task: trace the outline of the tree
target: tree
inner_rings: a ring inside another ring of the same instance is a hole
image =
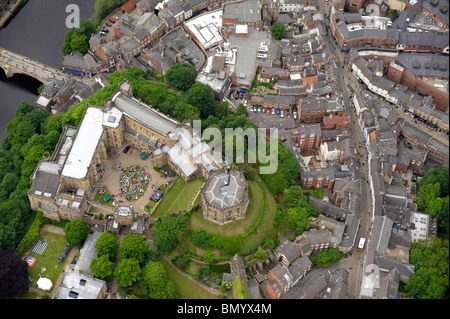
[[[446,196],[443,201],[442,209],[438,217],[437,224],[438,230],[438,234],[443,238],[448,240],[449,238],[449,196]]]
[[[101,256],[108,255],[113,261],[118,251],[119,247],[118,239],[114,235],[109,232],[103,232],[98,239],[96,244],[95,247],[97,250],[98,256]]]
[[[280,40],[284,38],[286,34],[286,30],[284,24],[277,22],[275,22],[270,29],[273,35],[276,40]]]
[[[422,186],[419,192],[416,197],[416,202],[420,210],[421,210],[434,216],[439,212],[442,207],[442,200],[438,200],[440,193],[440,184],[437,182],[433,184],[429,184]]]
[[[334,264],[341,260],[341,255],[339,250],[335,248],[329,248],[326,252],[329,258],[331,264]]]
[[[240,103],[238,107],[237,106],[235,114],[238,115],[248,115],[247,107],[245,106],[241,103]]]
[[[77,51],[84,55],[85,54],[88,52],[89,47],[86,36],[85,35],[81,35],[73,34],[70,42],[70,46],[72,51],[73,52]]]
[[[319,267],[327,266],[331,264],[330,258],[326,252],[327,251],[321,251],[317,253],[314,259],[314,263]]]
[[[90,265],[89,267],[93,272],[93,276],[104,280],[109,280],[113,277],[115,265],[114,264],[110,259],[109,255],[108,254],[104,254],[92,260]]]
[[[268,254],[262,247],[263,246],[258,246],[257,250],[254,256],[255,256],[255,258],[259,260],[263,260],[267,258]]]
[[[180,64],[176,63],[178,64],[174,64],[166,71],[165,76],[169,84],[177,89],[185,91],[187,90],[194,84],[196,75],[196,69],[191,65],[186,63]]]
[[[207,248],[212,246],[212,237],[209,233],[202,229],[197,229],[192,231],[191,235],[191,239],[194,244],[199,247],[203,248]]]
[[[9,196],[13,191],[16,187],[19,182],[19,178],[17,174],[12,172],[11,173],[7,173],[3,178],[0,184],[0,201],[8,198]]]
[[[437,197],[445,197],[449,195],[449,171],[448,167],[440,167],[436,168],[430,168],[423,177],[417,180],[418,191],[420,192],[423,186],[430,184],[439,183],[440,185],[440,195]]]
[[[149,261],[143,269],[142,274],[143,281],[147,282],[148,290],[148,298],[155,299],[174,299],[177,297],[177,293],[173,283],[170,282],[167,276],[164,266],[161,262],[157,262]]]
[[[160,254],[157,243],[153,240],[146,240],[148,241],[144,241],[144,243],[146,247],[146,255],[145,253],[146,258],[146,262],[150,261],[157,261],[157,260],[160,255]]]
[[[138,260],[134,259],[122,259],[117,269],[115,269],[114,274],[120,287],[128,287],[130,286],[139,279],[142,271],[141,270]]]
[[[310,226],[308,222],[308,219],[309,215],[306,209],[302,207],[295,207],[293,208],[289,208],[287,213],[288,219],[291,223],[295,225],[296,229],[296,235],[299,235],[303,232],[308,230]]]
[[[25,101],[21,103],[20,103],[17,109],[16,110],[15,115],[18,115],[19,113],[26,114],[36,109],[35,108],[32,104],[31,104]]]
[[[84,221],[80,219],[75,219],[77,220],[73,220],[66,224],[65,229],[65,238],[69,244],[73,246],[82,244],[86,239],[90,231],[90,229],[88,225],[84,223]]]
[[[203,255],[202,260],[208,263],[213,263],[214,261],[214,254],[209,251],[208,251]]]
[[[186,234],[189,232],[190,222],[189,217],[186,213],[182,213],[177,216],[168,215],[164,215],[161,220],[157,220],[154,224],[153,229],[155,240],[158,245],[163,252],[170,252],[178,243],[179,238],[184,234]]]
[[[147,251],[146,245],[144,243],[145,236],[140,235],[136,234],[127,234],[123,239],[121,243],[118,257],[122,259],[132,258],[137,260],[141,264],[144,262]]]
[[[28,264],[18,256],[10,249],[0,249],[0,298],[7,298],[20,296],[28,290]],[[1,234],[1,227],[0,232]]]
[[[200,112],[200,116],[203,120],[210,116],[215,114],[215,107],[216,105],[214,93],[210,86],[206,84],[200,82],[196,82],[187,92],[187,103],[197,107]]]

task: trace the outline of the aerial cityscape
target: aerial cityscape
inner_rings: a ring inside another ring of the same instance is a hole
[[[179,300],[173,314],[214,315],[240,313],[265,314],[278,313],[277,300],[320,299],[449,299],[449,0],[0,0],[0,299],[160,299]],[[218,307],[189,305],[190,300],[239,300],[243,303]]]

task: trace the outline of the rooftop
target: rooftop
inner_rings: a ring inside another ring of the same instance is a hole
[[[205,199],[206,203],[220,209],[226,209],[243,203],[246,197],[248,190],[248,185],[242,172],[232,168],[229,170],[225,168],[211,175],[202,188],[202,192]]]

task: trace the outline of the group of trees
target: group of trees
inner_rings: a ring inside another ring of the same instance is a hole
[[[61,124],[45,110],[37,109],[31,104],[24,102],[17,107],[16,115],[6,126],[7,135],[2,141],[0,153],[0,248],[9,248],[15,249],[25,234],[28,226],[33,222],[36,213],[31,210],[27,194],[31,185],[30,178],[38,162],[45,152],[51,154],[59,138],[61,130]]]
[[[99,256],[91,261],[90,267],[95,277],[108,281],[115,277],[120,287],[125,288],[131,287],[135,295],[141,298],[162,299],[170,299],[177,298],[177,292],[174,285],[168,278],[164,266],[159,260],[159,252],[158,245],[152,240],[145,240],[145,236],[134,234],[129,234],[124,237],[120,245],[119,244],[116,236],[108,232],[104,232],[100,236],[96,244],[96,248]],[[116,257],[120,259],[117,268],[115,268]]]
[[[341,260],[341,254],[339,250],[335,248],[330,248],[324,251],[321,251],[311,257],[311,260],[313,264],[319,267],[323,267],[328,266],[332,264],[334,264]]]
[[[272,34],[276,40],[281,40],[285,37],[286,33],[286,29],[284,24],[279,22],[274,22],[276,23],[273,23],[270,30],[271,30]]]
[[[66,32],[65,38],[61,49],[64,55],[67,55],[73,52],[78,51],[83,54],[87,54],[89,47],[89,42],[91,35],[95,33],[98,27],[111,12],[126,2],[126,0],[96,0],[95,5],[95,10],[92,19],[80,20],[80,26],[77,28],[72,28]]]
[[[80,20],[80,28],[73,28],[66,32],[65,38],[61,49],[64,55],[67,55],[73,52],[78,51],[83,54],[87,54],[89,47],[89,40],[92,34],[96,32],[96,26],[92,20]]]
[[[439,236],[448,240],[449,230],[449,171],[447,167],[440,167],[438,168],[430,168],[425,175],[417,181],[418,191],[416,198],[416,202],[420,210],[437,218],[437,227]]]
[[[405,288],[408,294],[419,299],[448,299],[449,295],[448,291],[449,285],[449,240],[432,236],[427,239],[412,243],[412,247],[410,253],[410,263],[415,264],[415,272],[408,281]]]
[[[242,239],[237,236],[233,236],[225,237],[218,234],[219,233],[210,234],[206,231],[202,229],[197,229],[192,231],[191,235],[191,239],[193,243],[197,246],[201,248],[212,248],[210,249],[217,248],[222,249],[229,253],[233,253],[237,251],[242,243]]]

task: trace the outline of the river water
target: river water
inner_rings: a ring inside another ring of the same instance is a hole
[[[51,66],[56,67],[62,62],[62,56],[61,47],[68,29],[65,25],[66,17],[70,14],[65,12],[68,4],[75,4],[80,7],[80,19],[89,19],[94,13],[95,0],[30,0],[8,24],[0,30],[0,47],[10,50]],[[38,81],[25,75],[15,75],[7,80],[2,69],[0,69],[0,140],[6,136],[5,130],[6,124],[14,118],[17,106],[23,101],[33,103],[37,97],[37,88],[42,84]]]

